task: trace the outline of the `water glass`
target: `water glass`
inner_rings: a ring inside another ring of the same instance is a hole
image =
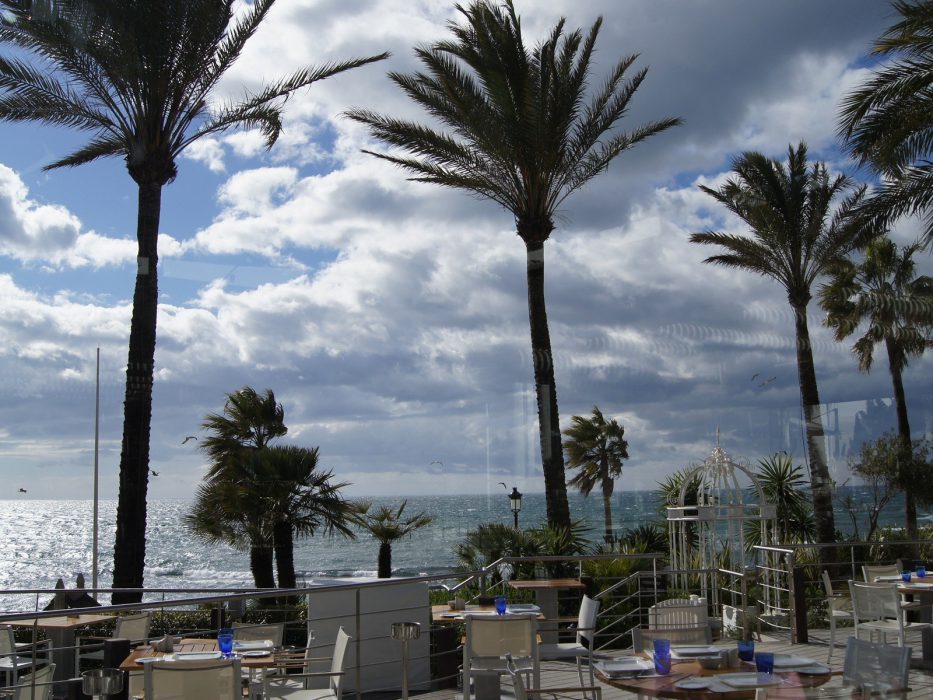
[[[922,578],[924,578],[926,574],[925,566],[923,565],[918,565],[916,568],[916,573],[917,577]]]
[[[669,639],[656,639],[654,642],[654,663],[656,672],[660,675],[666,675],[670,673],[671,667],[671,660],[670,645],[671,643]]]
[[[504,615],[506,611],[507,607],[507,601],[506,596],[500,595],[495,597],[494,601],[496,613],[500,615]]]
[[[769,652],[759,652],[754,655],[757,672],[769,674],[773,673],[774,661],[774,654]]]
[[[219,630],[217,641],[218,643],[218,648],[224,658],[228,658],[232,655],[233,647],[233,631],[229,628],[223,628]]]
[[[905,571],[901,573],[902,581],[906,583],[910,583],[911,581],[912,576],[911,572],[907,571]]]
[[[751,662],[754,658],[754,640],[740,640],[737,642],[738,656],[741,661]]]

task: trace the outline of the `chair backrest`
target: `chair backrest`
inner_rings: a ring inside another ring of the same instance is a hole
[[[16,650],[13,630],[12,626],[0,626],[0,657],[9,656],[14,655]]]
[[[701,605],[698,601],[682,598],[677,598],[661,601],[654,605],[650,606],[648,616],[648,629],[673,629],[709,626],[708,611],[704,600]]]
[[[822,572],[821,576],[826,596],[829,598],[833,597],[835,594],[832,586],[832,582],[828,571],[824,569]]]
[[[545,688],[533,690],[534,695],[551,695],[555,698],[566,698],[573,697],[578,691],[582,698],[586,699],[588,693],[593,695],[594,700],[602,700],[601,689],[598,685],[591,687],[565,687],[549,689]],[[525,687],[522,675],[511,655],[506,655],[506,670],[511,678],[513,686],[513,692],[515,700],[528,700],[529,691]]]
[[[879,576],[898,576],[901,572],[901,564],[899,562],[889,565],[863,565],[862,569],[864,581],[871,583],[876,581]]]
[[[190,699],[205,700],[242,700],[241,676],[239,658],[206,662],[152,662],[145,665],[145,700],[186,700]]]
[[[582,599],[578,615],[577,626],[577,643],[581,645],[585,639],[587,648],[593,649],[597,621],[600,602],[593,599],[585,594]]]
[[[55,664],[51,663],[36,671],[22,675],[13,692],[12,700],[50,700],[52,696]]]
[[[233,631],[234,639],[240,641],[252,641],[271,640],[276,647],[281,647],[283,642],[285,623],[250,624],[244,623],[234,622],[233,627]]]
[[[902,621],[900,597],[896,589],[896,584],[872,584],[849,580],[850,595],[853,605],[853,612],[857,623],[869,621],[890,619]]]
[[[344,667],[347,648],[351,637],[340,627],[337,633],[330,670],[332,674],[342,674]],[[341,698],[342,675],[330,675],[329,685],[336,698]]]
[[[536,657],[538,648],[536,639],[537,627],[536,616],[532,614],[524,615],[491,616],[466,616],[466,636],[464,648],[464,658],[477,657],[503,658],[508,654],[520,658]]]
[[[151,612],[147,611],[141,613],[122,616],[117,619],[114,635],[114,638],[128,639],[132,641],[142,641],[148,639],[151,620]]]
[[[669,639],[674,644],[710,644],[712,640],[712,633],[709,625],[705,627],[693,627],[676,629],[672,628],[650,630],[637,628],[633,629],[633,647],[636,654],[644,651],[653,652],[653,644],[655,639]]]
[[[887,690],[908,689],[910,660],[912,653],[911,647],[907,645],[903,647],[871,643],[852,636],[848,640],[843,672],[844,684],[858,686],[869,686],[881,692],[882,698]]]

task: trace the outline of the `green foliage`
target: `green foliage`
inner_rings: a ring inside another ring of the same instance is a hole
[[[777,535],[779,543],[799,543],[813,541],[814,525],[811,505],[804,490],[807,485],[803,465],[794,465],[791,456],[785,453],[778,453],[767,458],[759,460],[759,467],[755,475],[766,498],[776,506],[777,522]],[[760,544],[760,527],[750,525],[745,532],[746,545],[751,546]]]
[[[423,512],[402,519],[407,504],[407,500],[401,503],[397,509],[384,505],[372,511],[372,503],[367,501],[357,504],[359,512],[361,527],[369,532],[380,544],[380,551],[378,565],[378,577],[383,578],[391,578],[391,548],[393,543],[414,531],[427,526],[433,521],[433,517]]]
[[[621,551],[628,553],[669,553],[669,541],[666,527],[652,523],[646,523],[626,530],[620,540]]]

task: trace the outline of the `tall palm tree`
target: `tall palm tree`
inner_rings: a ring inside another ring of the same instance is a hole
[[[580,30],[565,33],[565,20],[559,20],[546,39],[529,51],[524,42],[519,19],[511,0],[499,6],[490,0],[476,0],[467,7],[457,6],[465,23],[449,25],[454,39],[414,49],[426,71],[412,74],[390,73],[390,78],[414,101],[423,107],[445,130],[360,109],[348,112],[349,117],[368,126],[374,137],[410,155],[371,153],[411,172],[416,180],[459,189],[500,204],[514,216],[517,233],[525,245],[531,343],[548,521],[564,527],[570,526],[553,362],[544,295],[544,245],[555,227],[555,213],[566,198],[608,167],[614,157],[647,138],[679,123],[676,118],[651,122],[628,133],[614,130],[647,72],[643,68],[627,81],[624,76],[638,56],[628,56],[614,66],[605,82],[589,95],[592,57],[602,18],[598,19],[585,37]]]
[[[901,441],[901,463],[905,469],[900,482],[905,492],[905,522],[910,540],[918,538],[916,501],[909,480],[912,451],[911,433],[902,374],[912,357],[920,357],[926,349],[933,347],[933,278],[926,275],[915,276],[914,255],[920,247],[916,244],[903,247],[900,251],[891,239],[884,237],[869,243],[861,260],[841,259],[833,268],[831,282],[822,286],[820,292],[821,305],[827,311],[826,324],[834,329],[836,341],[843,341],[864,327],[864,332],[851,348],[858,358],[859,370],[868,373],[873,363],[875,346],[883,342],[888,356],[888,367],[892,381],[899,436]]]
[[[612,522],[611,497],[613,493],[615,480],[621,477],[624,460],[629,458],[627,450],[628,444],[624,437],[624,428],[613,417],[607,422],[598,406],[592,408],[592,417],[573,416],[571,420],[572,426],[564,431],[564,444],[569,468],[578,470],[567,484],[579,490],[586,497],[598,485],[602,491],[605,531],[605,541],[611,544],[614,540]]]
[[[698,244],[719,246],[727,251],[707,258],[704,262],[745,270],[773,279],[783,286],[794,315],[799,386],[806,427],[806,439],[817,537],[820,542],[834,542],[835,528],[832,506],[832,485],[827,464],[820,402],[807,321],[807,311],[813,285],[832,263],[842,258],[860,242],[862,230],[850,215],[851,209],[861,201],[863,188],[851,194],[833,211],[838,199],[854,188],[850,179],[842,175],[832,177],[824,163],[807,164],[807,147],[802,143],[796,147],[789,146],[787,165],[756,152],[745,152],[733,161],[733,177],[717,190],[699,187],[749,226],[750,236],[710,231],[691,234],[690,240]],[[832,556],[831,548],[821,548],[821,557],[827,562]]]
[[[210,459],[208,478],[214,478],[245,448],[260,450],[270,445],[273,440],[288,433],[284,421],[284,408],[276,399],[273,391],[267,388],[263,396],[251,387],[246,386],[227,395],[222,413],[209,413],[200,426],[209,433],[199,442],[199,447]]]
[[[26,0],[0,0],[0,41],[20,51],[0,59],[0,120],[40,122],[70,127],[90,134],[89,143],[45,168],[79,166],[102,157],[122,157],[138,188],[137,267],[127,366],[113,578],[113,587],[139,589],[143,586],[147,492],[158,291],[158,239],[162,188],[177,176],[177,158],[193,141],[237,127],[258,128],[270,148],[281,132],[283,101],[293,92],[334,74],[384,58],[386,54],[304,69],[233,101],[210,106],[213,91],[268,13],[275,0],[256,0],[234,21],[234,0],[49,0],[33,3]],[[113,603],[141,601],[142,591],[114,594]]]
[[[926,245],[933,244],[933,140],[929,137],[933,128],[933,2],[897,0],[891,4],[900,17],[873,45],[872,55],[886,60],[872,77],[845,97],[841,106],[838,131],[850,153],[860,162],[869,164],[883,177],[876,194],[865,205],[865,212],[889,226],[897,217],[906,214],[923,214],[927,226]]]
[[[368,502],[362,502],[359,506],[361,515],[360,524],[366,530],[379,542],[378,565],[377,577],[382,578],[391,578],[392,547],[393,543],[417,530],[426,526],[433,522],[433,517],[423,512],[402,519],[407,503],[407,499],[396,509],[383,505],[371,512],[372,504]]]

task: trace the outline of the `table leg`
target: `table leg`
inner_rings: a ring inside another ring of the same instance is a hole
[[[536,590],[536,601],[541,610],[541,614],[545,617],[544,628],[540,633],[542,643],[553,644],[558,642],[558,638],[557,625],[556,621],[558,617],[558,590],[551,588],[542,588]],[[552,629],[550,621],[553,621],[554,627]]]
[[[501,692],[500,676],[497,674],[477,674],[473,676],[473,687],[474,695],[476,700],[500,700]]]
[[[63,698],[69,695],[68,687],[64,682],[74,677],[75,672],[74,659],[75,634],[74,629],[66,629],[50,628],[46,630],[51,644],[50,657],[55,666],[53,679],[55,683],[54,692],[56,698]]]

